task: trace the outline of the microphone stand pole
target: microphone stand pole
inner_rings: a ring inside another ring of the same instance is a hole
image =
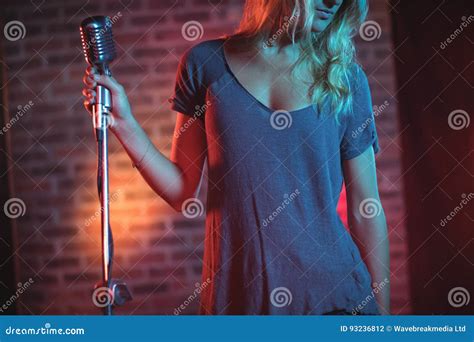
[[[112,272],[113,254],[114,254],[112,230],[110,226],[109,193],[108,140],[108,128],[112,118],[110,115],[112,108],[112,100],[110,90],[103,86],[99,85],[96,88],[96,102],[93,106],[93,119],[97,144],[98,160],[97,186],[100,199],[101,213],[102,256],[102,281],[96,287],[97,294],[95,300],[100,299],[100,305],[103,309],[104,315],[112,315],[114,306],[120,306],[125,304],[125,302],[132,300],[132,296],[125,282],[120,280],[111,278]],[[99,66],[99,71],[105,75],[112,76],[107,64]],[[102,302],[104,298],[106,302]]]
[[[106,301],[103,308],[105,315],[112,315],[114,292],[111,282],[111,273],[113,253],[113,245],[112,234],[110,226],[109,189],[108,148],[108,126],[110,122],[110,118],[109,113],[112,108],[112,101],[110,91],[103,86],[99,85],[96,88],[96,104],[93,105],[93,117],[97,144],[98,160],[98,190],[100,199],[102,248],[102,286],[107,293],[105,295]],[[110,70],[106,67],[102,67],[103,73],[110,76]]]

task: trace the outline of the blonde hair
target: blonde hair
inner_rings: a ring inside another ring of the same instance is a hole
[[[311,102],[320,106],[327,100],[338,122],[340,113],[352,113],[352,94],[350,88],[350,74],[353,70],[355,51],[353,39],[359,27],[365,20],[368,10],[367,0],[344,0],[330,24],[321,33],[312,32],[312,26],[315,15],[315,9],[314,0],[246,0],[243,16],[239,26],[234,36],[242,36],[250,39],[270,41],[282,32],[288,35],[294,44],[296,39],[297,27],[302,51],[292,70],[304,63],[308,65],[314,81],[310,87],[308,94],[312,101]]]

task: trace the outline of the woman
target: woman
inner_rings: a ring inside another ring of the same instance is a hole
[[[201,292],[201,314],[389,314],[389,262],[386,224],[378,193],[374,155],[379,149],[367,79],[361,68],[355,64],[351,37],[367,13],[366,0],[248,0],[239,30],[234,35],[202,42],[187,50],[180,61],[171,108],[178,112],[171,155],[169,160],[157,150],[134,118],[123,87],[112,77],[100,76],[90,67],[84,78],[87,109],[95,99],[94,87],[99,83],[112,90],[114,107],[111,129],[124,146],[134,164],[151,187],[177,210],[194,199],[206,158],[209,170],[203,280],[210,284]],[[335,209],[344,179],[347,188],[348,218],[351,234],[347,233]]]

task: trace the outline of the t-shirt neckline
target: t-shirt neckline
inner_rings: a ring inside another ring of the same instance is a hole
[[[232,79],[244,93],[246,93],[249,98],[255,102],[262,108],[266,111],[270,113],[274,113],[280,111],[284,111],[291,114],[306,111],[310,109],[314,111],[314,104],[307,105],[307,106],[296,109],[289,111],[285,109],[273,109],[266,105],[255,97],[239,80],[234,73],[231,68],[228,62],[225,54],[224,47],[225,42],[229,39],[229,36],[222,38],[220,49],[222,59],[224,63],[226,71],[230,75]]]

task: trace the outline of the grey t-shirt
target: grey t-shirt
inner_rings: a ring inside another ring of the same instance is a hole
[[[379,147],[367,77],[360,67],[354,64],[350,85],[354,100],[353,111],[349,116],[343,116],[339,125],[328,111],[328,106],[310,106],[289,112],[272,110],[259,101],[243,87],[226,62],[222,47],[225,37],[202,42],[188,49],[181,58],[177,74],[174,96],[169,99],[172,109],[200,120],[204,120],[207,140],[208,188],[204,261],[202,279],[210,282],[201,293],[200,314],[324,314],[337,311],[351,312],[356,309],[363,314],[379,314],[371,286],[371,278],[356,246],[337,214],[336,209],[343,182],[342,160],[354,158],[371,146],[378,152]]]

